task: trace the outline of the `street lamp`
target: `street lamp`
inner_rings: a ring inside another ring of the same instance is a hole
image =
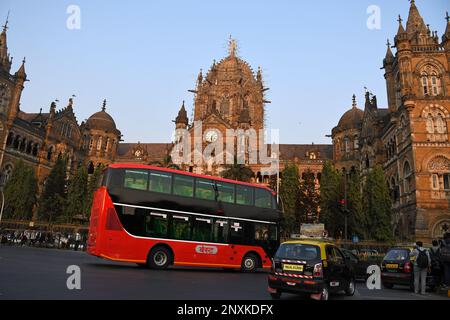
[[[274,152],[272,152],[271,157],[272,159],[276,159],[277,166],[276,169],[277,176],[276,179],[276,188],[277,200],[277,204],[279,204],[279,188],[280,176],[279,159],[278,154]]]
[[[2,203],[0,211],[0,224],[1,226],[2,216],[3,214],[5,201],[3,189],[4,189],[4,187],[2,183],[0,186],[0,192],[2,200]]]

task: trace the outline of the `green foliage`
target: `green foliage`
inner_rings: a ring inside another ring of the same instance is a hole
[[[300,219],[299,223],[315,223],[319,221],[317,221],[319,209],[319,202],[320,200],[319,195],[316,189],[316,185],[314,175],[309,169],[308,171],[304,173],[304,179],[300,184],[299,189],[298,206],[297,204]]]
[[[280,197],[282,201],[284,210],[283,228],[287,234],[300,231],[300,221],[298,208],[299,188],[300,181],[299,172],[297,166],[292,164],[287,164],[282,173],[282,177],[280,187]]]
[[[360,174],[354,173],[349,176],[347,183],[347,190],[348,194],[347,198],[348,208],[348,232],[349,236],[353,235],[357,235],[361,239],[367,239],[367,227],[368,227],[366,214],[363,208],[362,200],[361,183],[359,175]]]
[[[22,160],[18,160],[15,164],[13,172],[6,185],[4,190],[5,202],[5,217],[8,218],[20,220],[31,220],[33,208],[36,203],[37,184],[37,180],[35,172],[31,167],[25,164]]]
[[[320,222],[324,223],[329,235],[333,237],[339,237],[344,229],[344,215],[339,204],[342,197],[342,189],[343,185],[342,180],[342,176],[334,167],[331,162],[325,162],[323,167],[321,179],[320,190]]]
[[[62,218],[65,210],[67,193],[66,180],[67,158],[58,157],[57,161],[51,170],[45,182],[43,191],[40,198],[39,205],[39,218],[50,222],[58,221]]]
[[[248,167],[243,164],[238,164],[237,161],[236,156],[232,165],[227,165],[225,170],[220,174],[223,178],[235,180],[245,182],[250,182],[251,180],[254,176],[254,172]]]
[[[381,166],[377,165],[369,172],[364,188],[363,209],[367,216],[367,226],[368,224],[367,232],[369,238],[379,241],[388,241],[392,239],[393,232],[391,207],[392,207],[391,197],[390,197],[388,188],[386,184],[383,170]]]
[[[88,197],[87,195],[87,200],[85,210],[86,215],[90,217],[90,207],[91,209],[94,193],[97,189],[99,184],[102,172],[104,168],[104,166],[100,166],[95,169],[93,174],[88,178],[87,191]]]
[[[81,166],[76,173],[69,179],[68,186],[67,203],[65,213],[65,218],[66,222],[71,222],[73,217],[76,215],[85,215],[88,204],[89,199],[88,188],[88,173],[85,167]]]

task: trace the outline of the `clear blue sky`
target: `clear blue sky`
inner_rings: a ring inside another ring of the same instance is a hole
[[[239,55],[251,64],[255,71],[260,64],[268,91],[267,98],[273,102],[267,106],[267,124],[269,128],[280,128],[281,143],[331,143],[326,136],[337,123],[340,117],[351,105],[352,93],[357,94],[359,105],[363,105],[364,86],[377,95],[380,107],[386,107],[385,85],[381,66],[386,50],[385,42],[388,37],[393,41],[398,25],[396,20],[399,13],[406,20],[409,8],[408,0],[282,1],[243,0],[215,1],[184,1],[28,0],[0,0],[0,16],[3,23],[8,10],[11,10],[8,38],[9,51],[14,58],[14,73],[23,57],[27,57],[26,69],[30,80],[26,85],[22,98],[22,110],[37,113],[42,106],[47,113],[51,100],[60,99],[59,107],[65,107],[69,97],[75,93],[75,112],[80,123],[99,109],[105,97],[108,101],[108,111],[115,119],[127,142],[169,142],[171,137],[174,119],[183,99],[187,104],[190,116],[194,96],[186,90],[194,88],[199,69],[208,70],[214,59],[221,60],[227,53],[227,40],[230,34],[239,41]],[[445,11],[450,9],[448,0],[417,0],[416,4],[425,20],[441,36],[445,28]],[[66,29],[67,8],[72,3],[81,8],[81,30]],[[369,30],[366,25],[368,6],[375,4],[381,8],[381,30]]]

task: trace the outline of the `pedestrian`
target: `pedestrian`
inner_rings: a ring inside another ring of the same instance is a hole
[[[423,247],[423,243],[421,241],[417,241],[415,247],[411,252],[410,256],[414,261],[413,265],[414,269],[414,290],[416,294],[419,294],[419,290],[422,295],[426,295],[426,281],[428,272],[431,266],[431,260],[429,252]]]
[[[444,239],[441,246],[440,253],[444,274],[444,284],[448,289],[450,286],[450,232],[448,232],[444,234]]]
[[[442,275],[443,271],[441,259],[440,254],[440,250],[441,250],[439,241],[437,240],[433,240],[432,242],[432,246],[429,252],[430,252],[431,264],[431,272],[434,282],[435,287],[440,287],[442,284]]]

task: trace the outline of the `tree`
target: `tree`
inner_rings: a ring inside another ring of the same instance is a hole
[[[68,185],[67,204],[66,202],[65,218],[66,222],[71,222],[73,217],[77,215],[85,215],[88,204],[89,197],[88,190],[88,177],[87,168],[81,166],[76,173],[69,180]]]
[[[343,211],[340,204],[343,199],[342,184],[342,176],[334,167],[331,162],[326,161],[324,164],[322,172],[320,188],[320,222],[325,223],[325,228],[331,237],[339,237],[345,228],[344,223],[345,219]]]
[[[363,204],[361,188],[361,183],[360,179],[359,174],[355,172],[349,175],[347,182],[347,186],[348,194],[347,198],[348,216],[348,230],[350,235],[356,235],[363,239],[368,239],[367,224],[367,218],[364,210],[363,209]]]
[[[88,216],[90,215],[90,211],[92,204],[94,194],[98,187],[103,169],[104,169],[104,165],[99,165],[101,166],[96,167],[93,173],[88,177],[87,192],[88,195],[86,204],[85,211]]]
[[[287,234],[291,234],[293,232],[300,232],[300,223],[298,207],[299,185],[300,181],[299,172],[297,166],[292,164],[287,164],[282,173],[282,177],[280,187],[280,197],[282,201],[284,210],[283,228]]]
[[[239,164],[237,163],[237,159],[235,156],[234,163],[231,165],[227,165],[225,170],[220,174],[224,178],[240,181],[245,182],[250,182],[251,180],[254,176],[254,172],[248,167],[243,164]]]
[[[392,239],[393,230],[392,232],[392,214],[391,210],[392,202],[387,185],[386,185],[384,173],[381,166],[377,164],[369,173],[364,187],[363,198],[363,209],[367,216],[367,227],[368,237],[369,237],[378,241],[388,241]]]
[[[59,156],[55,164],[51,170],[45,182],[43,191],[39,203],[39,217],[52,223],[62,218],[65,210],[67,191],[66,181],[67,159]]]
[[[317,220],[319,209],[319,195],[316,188],[315,178],[313,173],[309,170],[304,173],[302,182],[300,183],[299,188],[298,206],[299,216],[300,220],[299,223],[313,223],[317,222]]]
[[[37,180],[34,169],[27,165],[22,160],[18,160],[15,164],[14,169],[11,176],[6,184],[4,192],[5,198],[5,216],[9,218],[21,220],[31,220],[33,208],[36,204]]]

